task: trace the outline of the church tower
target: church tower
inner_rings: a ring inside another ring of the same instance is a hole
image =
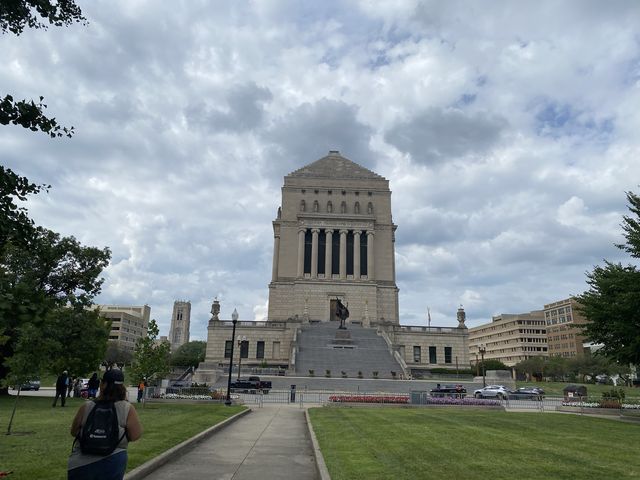
[[[335,320],[335,307],[338,298],[347,306],[350,312],[349,322],[370,326],[371,322],[399,324],[398,291],[395,280],[394,233],[397,227],[393,223],[391,213],[391,193],[388,180],[342,156],[338,151],[330,151],[328,155],[286,176],[282,190],[282,204],[273,223],[274,245],[272,280],[269,286],[268,321],[283,321],[291,318],[323,322]]]
[[[171,351],[175,352],[181,345],[189,342],[190,332],[190,321],[191,305],[190,301],[174,301],[170,330],[169,335],[169,339],[171,346]]]

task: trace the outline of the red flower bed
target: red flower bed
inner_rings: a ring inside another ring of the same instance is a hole
[[[385,395],[331,395],[328,400],[332,402],[349,403],[376,403],[399,404],[409,404],[409,396],[401,396],[395,395],[391,396]]]

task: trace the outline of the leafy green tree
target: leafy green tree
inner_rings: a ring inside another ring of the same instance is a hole
[[[27,361],[22,358],[31,354],[31,364],[41,366],[41,353],[48,360],[57,358],[77,365],[80,370],[88,369],[87,363],[99,364],[105,348],[104,324],[99,325],[96,314],[84,311],[99,292],[103,281],[99,276],[109,262],[110,252],[108,248],[101,249],[82,246],[74,237],[65,237],[46,229],[23,223],[31,233],[30,239],[17,238],[19,232],[14,231],[8,236],[9,240],[0,246],[0,333],[5,339],[0,346],[0,380],[6,388],[6,379],[12,364],[10,360],[17,352],[21,356],[12,363]],[[82,338],[93,351],[88,357],[72,352],[69,346],[73,346],[73,350],[83,351]],[[79,335],[85,330],[95,337],[89,340]],[[28,346],[41,341],[43,346],[37,349]],[[69,363],[61,368],[72,368]],[[43,337],[36,342],[35,335]],[[7,393],[5,387],[0,393]],[[28,342],[20,337],[28,337]]]
[[[588,321],[584,328],[584,333],[590,341],[604,345],[599,352],[621,363],[640,365],[640,270],[634,265],[629,264],[625,266],[605,261],[605,266],[596,266],[593,271],[587,274],[587,282],[589,289],[577,298],[581,311]],[[626,243],[617,246],[631,255],[632,258],[640,258],[640,196],[628,191],[626,195],[629,203],[628,207],[632,215],[623,216],[622,226]]]
[[[511,368],[506,365],[502,362],[498,360],[494,359],[484,359],[484,366],[486,371],[493,370],[511,370]],[[480,375],[482,373],[483,365],[482,361],[478,362]]]
[[[155,320],[150,320],[148,327],[147,336],[139,339],[136,344],[132,368],[134,380],[138,382],[144,379],[148,382],[156,381],[166,377],[170,370],[169,364],[170,354],[170,345],[168,341],[157,341],[159,330]]]
[[[74,0],[8,0],[0,2],[0,31],[4,34],[9,32],[19,36],[25,28],[46,29],[48,25],[61,26],[68,26],[77,22],[86,23],[86,19],[82,15],[81,9],[76,4]],[[10,94],[0,99],[0,124],[4,125],[15,124],[34,131],[41,131],[53,137],[64,136],[72,137],[73,127],[69,128],[59,125],[55,118],[48,118],[43,112],[46,107],[41,96],[38,103],[31,100],[23,100],[15,101]]]
[[[127,364],[131,364],[133,360],[133,354],[128,350],[123,347],[115,341],[108,341],[106,351],[104,358],[103,364],[110,368],[117,366],[121,368]]]
[[[566,358],[558,356],[554,356],[546,358],[545,357],[544,372],[545,377],[549,377],[553,381],[557,381],[564,378],[568,372],[568,367]]]
[[[171,360],[170,362],[172,366],[197,367],[200,363],[204,361],[206,352],[206,341],[192,341],[180,346],[171,356]]]
[[[611,360],[603,355],[597,353],[592,355],[585,355],[581,357],[572,358],[568,363],[570,371],[580,378],[582,382],[588,382],[595,383],[597,375],[607,375],[611,373],[612,367]]]
[[[543,377],[543,373],[545,364],[545,358],[540,356],[534,356],[521,361],[515,365],[516,372],[522,373],[526,375],[527,379],[531,379],[533,377],[537,379],[541,379]]]

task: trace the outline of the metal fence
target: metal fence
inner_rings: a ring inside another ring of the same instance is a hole
[[[277,389],[266,392],[247,393],[232,392],[231,396],[234,401],[260,408],[267,404],[294,404],[302,408],[307,405],[367,404],[374,405],[399,405],[430,406],[441,404],[442,397],[433,396],[424,391],[407,393],[371,392],[359,391],[314,390],[300,389]],[[226,397],[226,389],[213,390],[207,387],[178,388],[170,387],[163,389],[156,387],[147,387],[144,392],[143,401],[152,401],[160,399],[169,400],[201,400],[224,401]],[[507,410],[546,411],[555,411],[558,407],[563,405],[564,398],[559,396],[545,396],[540,399],[531,398],[525,399],[504,398],[500,399],[484,399],[493,401],[487,403],[502,407]],[[467,395],[463,399],[470,399],[469,404],[464,406],[474,406],[473,396]],[[457,407],[455,400],[461,400],[452,397],[453,402],[446,406]],[[580,402],[575,404],[580,407]]]

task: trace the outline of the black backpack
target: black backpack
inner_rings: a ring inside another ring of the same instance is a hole
[[[83,454],[103,455],[104,456],[111,454],[126,434],[126,430],[121,436],[119,432],[119,425],[115,403],[109,402],[95,402],[95,405],[88,415],[87,419],[77,439]]]

